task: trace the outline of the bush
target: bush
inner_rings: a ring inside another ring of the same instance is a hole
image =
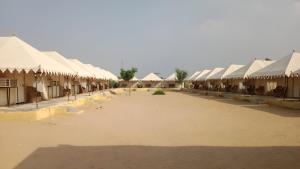
[[[155,95],[165,95],[165,93],[162,89],[158,89],[152,94]]]

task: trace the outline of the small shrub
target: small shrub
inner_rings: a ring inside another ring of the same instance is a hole
[[[133,89],[131,90],[133,91],[137,91],[137,89],[135,88]]]
[[[161,89],[156,89],[158,90],[154,91],[153,95],[165,95],[165,92]]]

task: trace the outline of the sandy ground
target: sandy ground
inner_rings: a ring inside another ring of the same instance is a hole
[[[169,92],[164,96],[154,96],[149,92],[133,92],[131,96],[118,96],[107,102],[88,105],[80,108],[86,113],[72,116],[56,116],[45,120],[32,122],[24,121],[0,121],[0,169],[53,169],[57,168],[70,169],[94,168],[99,169],[151,169],[155,168],[168,169],[179,168],[194,169],[228,169],[260,169],[279,168],[291,169],[300,168],[300,112],[263,105],[256,105],[219,98],[201,97],[196,95],[173,92]]]

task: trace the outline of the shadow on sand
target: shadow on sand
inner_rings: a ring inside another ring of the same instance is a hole
[[[77,146],[62,145],[55,147],[51,147],[39,148],[30,155],[14,168],[17,169],[293,169],[300,168],[300,147],[221,147],[199,146],[168,147],[150,146]]]
[[[196,97],[213,100],[224,103],[229,104],[235,105],[243,107],[257,110],[262,111],[273,114],[285,117],[300,117],[300,111],[298,110],[292,110],[290,109],[273,106],[269,106],[265,104],[257,104],[244,101],[235,100],[231,98],[219,97],[210,95],[206,96],[202,94],[196,93],[187,92],[183,92],[183,94],[185,94]]]

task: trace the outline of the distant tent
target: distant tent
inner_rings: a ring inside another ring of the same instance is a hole
[[[224,70],[224,68],[215,68],[206,76],[206,80],[210,80],[211,76],[212,77],[216,74]]]
[[[231,73],[240,68],[244,66],[245,65],[239,65],[233,64],[229,66],[225,69],[224,69],[221,71],[209,77],[209,79],[217,80],[221,80]]]
[[[89,78],[95,78],[95,73],[93,72],[84,65],[83,63],[76,59],[69,59],[70,62],[73,63],[74,66],[75,64],[74,68],[75,66],[78,71],[78,75],[82,77]]]
[[[300,69],[300,53],[294,52],[269,65],[250,75],[250,77],[281,77],[285,76],[290,77],[292,74]]]
[[[172,74],[168,76],[165,80],[166,81],[176,81],[177,80],[177,76],[176,73],[172,73]]]
[[[153,73],[151,73],[149,74],[142,79],[142,81],[162,81],[162,79],[160,77]]]
[[[213,70],[209,70],[208,69],[201,71],[201,73],[194,79],[197,81],[204,81],[207,75],[209,75],[209,73]]]
[[[275,62],[276,61],[260,60],[255,60],[244,66],[242,67],[233,72],[226,76],[227,79],[244,79],[246,78],[253,73],[260,70],[261,69]]]
[[[197,71],[189,77],[187,79],[188,81],[192,81],[196,79],[195,78],[201,73],[201,71]]]
[[[134,76],[130,81],[139,81],[139,79]]]

